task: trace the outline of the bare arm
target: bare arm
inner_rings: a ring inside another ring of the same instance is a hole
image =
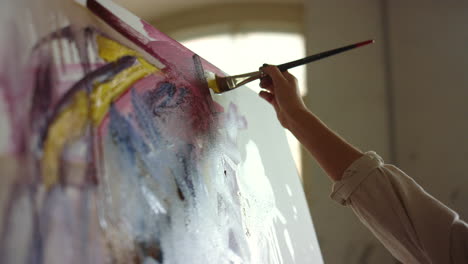
[[[291,131],[315,158],[330,177],[335,181],[331,197],[341,204],[351,207],[358,217],[396,258],[404,263],[468,263],[468,225],[460,219],[456,212],[447,207],[426,192],[412,179],[396,167],[384,164],[382,159],[372,152],[364,154],[345,141],[330,129],[305,107],[298,92],[296,78],[287,72],[282,73],[275,67],[268,66],[262,69],[271,78],[264,78],[260,85],[268,91],[260,92],[260,96],[272,104],[282,125]]]
[[[266,66],[261,69],[271,78],[264,78],[260,84],[261,87],[267,90],[260,93],[260,96],[273,105],[277,114],[280,123],[286,128],[292,132],[318,162],[332,180],[337,181],[341,179],[343,173],[352,163],[363,155],[363,153],[348,143],[329,128],[316,116],[306,108],[302,100],[298,91],[296,78],[288,72],[280,72],[275,66]]]

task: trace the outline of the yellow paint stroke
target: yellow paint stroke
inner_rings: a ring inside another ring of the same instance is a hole
[[[219,93],[220,92],[217,81],[217,78],[215,74],[211,72],[205,71],[205,78],[207,81],[208,87],[214,91],[215,93]]]
[[[126,91],[129,87],[142,78],[160,70],[149,63],[138,53],[114,41],[99,35],[96,40],[98,47],[98,52],[100,57],[107,62],[113,62],[124,56],[136,56],[138,63],[131,67],[126,69],[107,82],[94,84],[94,88],[88,99],[88,97],[85,91],[81,91],[75,94],[71,102],[57,117],[48,129],[48,134],[44,146],[44,152],[41,163],[42,167],[43,183],[48,188],[57,183],[59,172],[60,156],[65,146],[69,143],[79,138],[83,133],[89,117],[95,126],[99,125],[109,109],[111,103]],[[90,106],[91,111],[87,112]]]
[[[135,65],[123,71],[110,81],[99,85],[95,87],[91,96],[91,103],[93,108],[92,115],[92,119],[95,124],[99,124],[107,112],[111,102],[127,90],[132,84],[146,76],[159,70],[144,59],[136,52],[114,41],[98,35],[97,40],[99,56],[108,62],[114,61],[124,56],[133,56],[137,57],[138,63]]]
[[[88,111],[88,99],[85,91],[80,91],[74,96],[73,100],[68,107],[61,112],[49,128],[48,135],[44,145],[44,150],[42,160],[42,171],[44,183],[46,187],[49,187],[58,181],[58,174],[60,162],[60,154],[67,143],[77,139],[81,136],[89,116]]]
[[[216,78],[212,79],[207,79],[208,87],[212,89],[215,93],[219,93],[220,91],[217,83]]]

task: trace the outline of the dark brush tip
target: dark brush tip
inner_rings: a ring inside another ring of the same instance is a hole
[[[355,44],[357,48],[358,47],[362,46],[373,43],[376,41],[372,39],[370,40],[365,41]]]

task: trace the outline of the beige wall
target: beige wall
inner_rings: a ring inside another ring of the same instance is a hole
[[[465,103],[468,99],[468,1],[408,1],[400,0],[384,1],[362,0],[349,1],[327,0],[308,0],[306,4],[306,35],[308,54],[350,42],[374,38],[378,41],[373,46],[365,47],[310,66],[308,70],[309,86],[308,104],[323,120],[349,141],[363,150],[375,150],[387,160],[395,163],[412,176],[433,195],[460,212],[466,219],[468,215],[468,172],[468,108]],[[324,257],[325,263],[395,263],[392,258],[355,217],[350,210],[337,205],[328,198],[331,183],[308,155],[304,159],[305,188]]]
[[[371,0],[345,1],[331,0],[306,0],[306,37],[308,54],[372,38],[376,40],[375,44],[315,63],[308,67],[308,78],[309,92],[307,102],[310,107],[322,120],[352,143],[364,150],[375,150],[385,158],[389,158],[388,127],[386,92],[386,72],[384,51],[385,45],[382,27],[381,7],[379,1]],[[313,219],[315,224],[325,263],[376,263],[377,259],[389,259],[388,253],[380,246],[349,209],[339,206],[329,198],[331,183],[321,170],[307,155],[304,161],[304,183]]]
[[[468,219],[468,51],[468,1],[446,0],[448,1],[393,1],[389,8],[390,30],[389,37],[395,104],[396,134],[396,146],[397,160],[400,166],[411,175],[430,193],[458,211],[463,219]]]

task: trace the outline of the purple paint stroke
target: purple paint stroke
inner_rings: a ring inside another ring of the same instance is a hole
[[[48,109],[52,103],[53,98],[54,68],[53,61],[50,56],[45,56],[47,57],[41,58],[41,63],[39,64],[35,74],[36,78],[32,98],[32,103],[30,113],[31,127],[32,131],[39,131],[43,130],[47,126],[47,122],[44,118],[47,114]]]
[[[52,111],[47,116],[45,123],[41,130],[38,144],[38,148],[41,149],[43,148],[43,144],[47,137],[49,127],[67,104],[71,101],[76,93],[86,88],[89,84],[101,83],[105,82],[111,79],[116,75],[126,69],[134,65],[136,61],[136,57],[129,56],[125,56],[114,62],[109,63],[102,67],[90,73],[77,82],[73,87],[64,94]]]
[[[46,36],[42,37],[33,47],[31,51],[33,53],[45,45],[49,43],[54,40],[58,40],[65,39],[72,43],[75,43],[80,59],[80,63],[85,74],[90,72],[90,62],[88,53],[89,43],[93,42],[91,40],[94,35],[98,30],[92,27],[86,27],[82,29],[76,29],[73,25],[69,25],[54,31]],[[83,34],[84,38],[77,37],[79,34]],[[62,60],[62,65],[66,64]],[[62,56],[60,59],[63,60]]]
[[[136,90],[142,92],[154,89],[161,91],[158,87],[164,83],[171,83],[176,89],[170,89],[167,85],[167,97],[165,100],[170,100],[173,104],[175,99],[171,99],[170,93],[177,94],[179,100],[184,100],[188,102],[179,106],[184,110],[180,112],[185,118],[184,129],[174,127],[170,124],[165,125],[173,128],[173,133],[177,134],[182,139],[188,142],[195,142],[197,138],[211,131],[218,122],[218,117],[224,110],[218,103],[214,102],[209,93],[207,85],[202,75],[203,70],[198,56],[194,56],[193,60],[191,60],[191,69],[189,70],[194,76],[190,78],[193,79],[193,83],[189,83],[185,80],[173,80],[165,75],[159,74],[149,76],[137,82],[133,86]],[[131,105],[129,92],[127,92],[117,99],[115,103],[121,110],[128,109],[124,111],[131,112],[135,110]],[[101,136],[106,131],[106,127],[108,123],[106,118],[101,124],[100,129]],[[159,100],[163,100],[162,96]]]
[[[122,16],[113,13],[107,8],[95,0],[87,0],[87,7],[95,14],[103,20],[109,25],[135,44],[166,65],[163,71],[167,77],[167,81],[172,82],[179,87],[187,87],[198,100],[193,100],[190,111],[192,118],[192,129],[197,135],[209,131],[209,124],[213,122],[214,113],[221,109],[212,99],[210,95],[208,86],[205,81],[201,81],[204,77],[204,68],[218,74],[222,74],[220,70],[200,58],[180,44],[161,33],[142,20],[140,20],[149,35],[157,40],[153,41],[136,30],[123,20]],[[185,86],[181,81],[181,76],[185,82]],[[124,15],[132,15],[126,13]]]
[[[70,25],[56,30],[49,34],[43,37],[35,44],[31,50],[31,52],[35,52],[40,48],[51,41],[64,38],[67,39],[74,39],[72,28]]]
[[[141,19],[141,22],[148,35],[157,40],[155,42],[140,33],[123,20],[123,17],[113,13],[104,6],[95,0],[87,0],[87,6],[91,11],[132,42],[165,65],[167,68],[162,70],[167,74],[170,81],[174,81],[182,77],[190,83],[196,82],[196,74],[193,73],[192,62],[192,57],[194,53],[183,46],[152,27]],[[223,72],[205,60],[200,59],[204,68],[223,77]],[[132,15],[127,13],[124,15]]]

